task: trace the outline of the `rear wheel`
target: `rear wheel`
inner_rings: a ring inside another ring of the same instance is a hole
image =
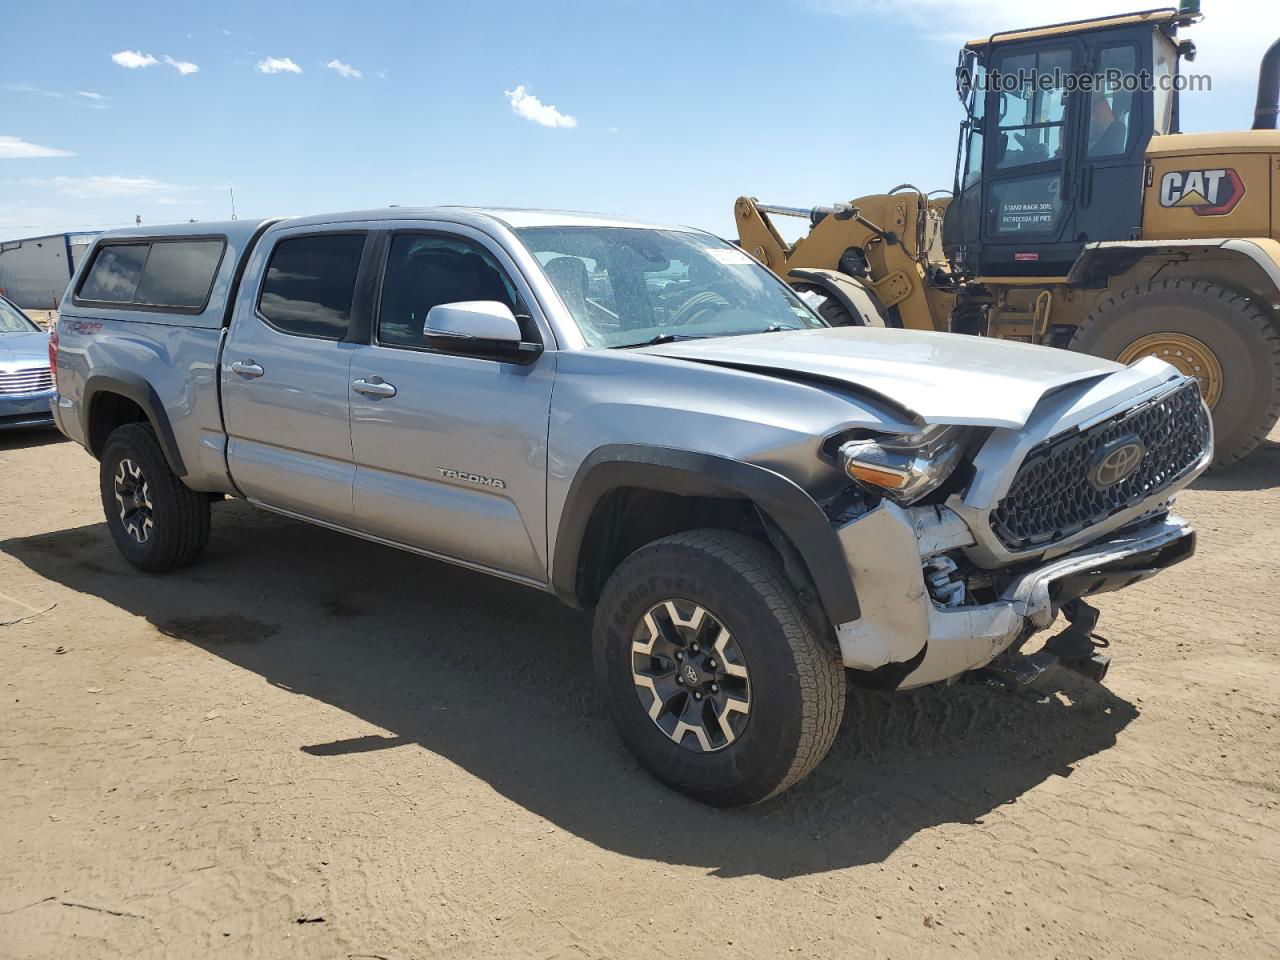
[[[107,523],[113,539],[123,556],[138,569],[153,573],[166,572],[191,563],[206,545],[210,530],[210,507],[208,495],[190,490],[171,470],[152,429],[148,424],[134,423],[117,428],[107,439],[100,462],[100,490]]]
[[[1215,433],[1215,466],[1225,466],[1243,457],[1262,440],[1280,417],[1280,337],[1263,306],[1211,281],[1178,279],[1143,284],[1104,300],[1073,337],[1071,349],[1127,363],[1154,355],[1199,381],[1202,394],[1212,411]]]
[[[626,559],[608,581],[597,608],[594,633],[596,674],[619,734],[644,767],[664,783],[699,800],[721,807],[758,803],[782,792],[809,773],[826,755],[838,730],[845,698],[845,676],[833,639],[818,635],[806,617],[800,601],[767,548],[741,534],[713,529],[676,534],[645,546]]]

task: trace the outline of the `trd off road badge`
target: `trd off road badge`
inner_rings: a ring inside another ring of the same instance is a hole
[[[1235,170],[1230,168],[1214,169],[1171,171],[1163,175],[1160,184],[1160,204],[1164,207],[1190,208],[1197,216],[1221,216],[1231,213],[1245,193],[1245,186]]]

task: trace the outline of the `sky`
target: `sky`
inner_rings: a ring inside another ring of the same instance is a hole
[[[960,107],[953,92],[956,52],[963,41],[990,32],[1151,6],[1141,0],[1077,0],[1070,3],[979,0],[553,0],[539,2],[346,2],[90,3],[79,0],[0,0],[5,40],[0,58],[0,239],[119,225],[226,219],[232,212],[250,218],[402,205],[471,204],[577,209],[687,224],[733,236],[733,200],[743,193],[774,203],[809,207],[882,191],[907,180],[928,190],[951,187]],[[1213,91],[1183,95],[1183,130],[1246,129],[1251,123],[1259,58],[1280,33],[1278,0],[1203,0],[1206,21],[1187,32],[1201,52],[1187,70],[1210,75]]]

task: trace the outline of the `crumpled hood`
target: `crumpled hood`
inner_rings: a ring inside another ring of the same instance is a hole
[[[1125,369],[1114,362],[1064,350],[965,335],[863,327],[846,327],[681,341],[641,348],[639,352],[775,375],[829,382],[868,393],[904,409],[925,423],[958,423],[979,426],[1018,428],[1025,424],[1039,400],[1061,386],[1095,380]]]
[[[48,334],[41,332],[29,333],[0,333],[0,364],[8,368],[43,367],[48,365]]]

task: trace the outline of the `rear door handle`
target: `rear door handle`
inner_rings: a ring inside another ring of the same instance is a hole
[[[259,365],[251,359],[232,362],[230,366],[231,371],[247,379],[255,379],[263,376],[265,372],[263,367]]]
[[[352,382],[352,388],[358,393],[371,398],[387,398],[394,397],[397,391],[393,384],[387,383],[377,376],[367,379],[358,379]]]

